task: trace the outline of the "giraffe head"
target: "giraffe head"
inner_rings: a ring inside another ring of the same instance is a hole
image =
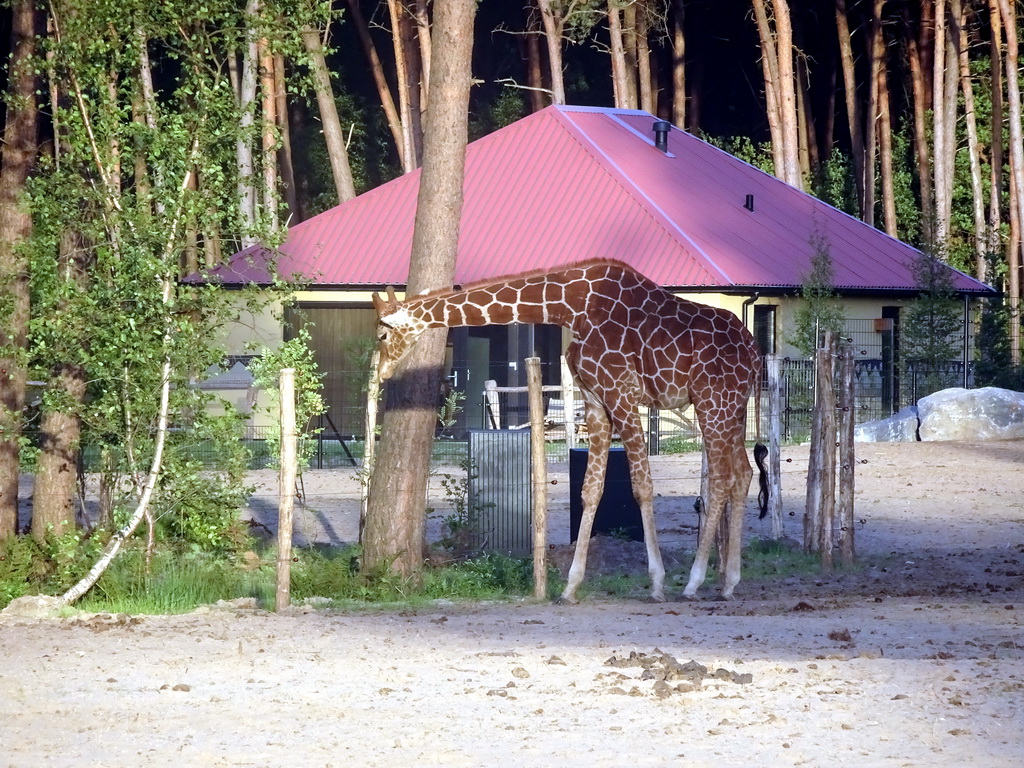
[[[393,288],[389,286],[387,290],[388,298],[384,299],[376,293],[371,297],[378,315],[377,333],[378,345],[378,373],[382,381],[389,379],[393,374],[398,364],[411,349],[415,341],[427,326],[408,311],[397,299]]]

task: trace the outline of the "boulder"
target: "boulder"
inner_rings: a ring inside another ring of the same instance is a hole
[[[918,429],[919,423],[917,406],[908,406],[888,418],[871,421],[856,425],[854,431],[854,442],[905,442],[918,440]]]
[[[968,390],[960,388],[945,389],[923,398],[918,402],[920,439],[924,441],[978,441],[1020,439],[1024,438],[1024,393],[992,387]]]

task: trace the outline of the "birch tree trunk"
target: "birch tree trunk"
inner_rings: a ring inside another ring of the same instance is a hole
[[[342,128],[338,114],[329,71],[324,58],[320,32],[308,26],[302,29],[302,40],[310,61],[323,133],[326,144],[339,204],[356,197],[354,182]]]
[[[38,16],[34,3],[28,0],[19,0],[12,5],[11,54],[8,65],[7,109],[0,160],[0,315],[0,388],[0,539],[16,534],[18,518],[18,484],[20,468],[20,446],[27,374],[24,360],[30,305],[28,259],[21,246],[32,234],[32,220],[25,196],[27,181],[38,151],[38,115],[34,63]]]
[[[385,409],[379,450],[375,458],[369,487],[361,568],[365,574],[375,574],[386,568],[405,577],[417,578],[422,566],[425,531],[425,502],[431,445],[435,428],[446,337],[445,328],[425,333],[390,384],[389,408]],[[434,7],[433,84],[429,107],[408,285],[408,293],[450,286],[454,277],[462,203],[465,149],[468,135],[468,113],[475,0],[436,0]]]

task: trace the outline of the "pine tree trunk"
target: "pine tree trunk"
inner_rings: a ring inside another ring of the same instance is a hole
[[[374,43],[370,35],[368,26],[359,6],[359,0],[348,0],[348,5],[351,18],[370,66],[370,71],[374,81],[388,125],[399,156],[400,164],[404,168],[406,164],[403,135],[402,122],[384,73],[384,69]]]
[[[762,0],[754,0],[753,6],[760,39],[762,71],[765,85],[766,113],[770,131],[773,163],[775,176],[784,179],[785,167],[785,154],[783,150],[783,135],[781,111],[778,92],[779,70],[776,48],[773,41],[773,36],[764,4]]]
[[[38,117],[34,63],[38,16],[33,2],[20,0],[12,4],[11,56],[8,62],[8,83],[7,108],[0,159],[0,306],[3,312],[0,327],[0,411],[0,539],[16,534],[18,518],[18,483],[20,471],[20,452],[27,373],[22,355],[25,349],[30,304],[27,256],[21,247],[32,234],[32,219],[24,196],[26,183],[38,152]]]
[[[775,161],[775,176],[798,188],[803,186],[799,157],[799,134],[797,120],[796,87],[793,57],[794,52],[788,0],[771,0],[774,22],[773,31],[764,0],[752,0],[762,49],[762,68],[764,72],[769,124],[772,131],[773,157]]]
[[[651,53],[649,41],[649,27],[648,12],[646,8],[639,8],[636,14],[636,36],[637,76],[639,88],[639,102],[640,108],[652,114],[657,114],[656,92],[651,63]]]
[[[925,243],[934,244],[935,240],[934,226],[935,218],[934,192],[930,148],[927,137],[927,114],[930,106],[929,97],[930,92],[924,59],[926,52],[925,42],[931,37],[926,31],[932,17],[926,15],[919,27],[920,41],[908,14],[905,10],[903,15],[907,49],[911,79],[913,111],[914,146],[917,168],[917,176],[919,184],[922,226],[922,237]],[[932,7],[929,3],[924,3],[923,6]]]
[[[610,38],[610,49],[611,73],[614,103],[617,108],[630,108],[629,99],[630,90],[628,80],[630,73],[628,72],[621,9],[613,3],[609,3],[607,12]]]
[[[1007,103],[1009,108],[1010,158],[1010,171],[1012,176],[1011,197],[1011,210],[1017,220],[1017,237],[1013,239],[1008,255],[1007,295],[1009,300],[1011,319],[1011,352],[1014,364],[1019,366],[1021,359],[1020,297],[1021,239],[1020,230],[1024,223],[1024,132],[1022,128],[1022,110],[1020,89],[1017,17],[1016,5],[1011,6],[1008,0],[998,0],[1005,34],[1006,45],[1005,68],[1007,88]]]
[[[562,36],[564,21],[561,17],[556,16],[552,7],[550,0],[537,0],[538,6],[540,8],[548,55],[552,98],[553,103],[561,105],[566,103],[563,71],[562,50]]]
[[[529,96],[530,113],[534,113],[544,108],[547,102],[543,93],[544,83],[540,47],[540,37],[543,33],[537,26],[536,16],[528,12],[527,22],[528,28],[525,37],[525,52],[527,64],[527,92]]]
[[[862,218],[865,222],[874,226],[875,222],[876,187],[876,162],[878,142],[879,90],[880,70],[884,65],[884,43],[882,37],[881,7],[884,0],[874,0],[868,46],[869,90],[864,140],[864,194]]]
[[[948,240],[951,217],[952,191],[953,180],[950,173],[949,148],[955,145],[955,126],[948,121],[949,113],[947,107],[948,85],[952,73],[948,70],[949,58],[947,41],[948,35],[946,20],[946,0],[939,0],[936,6],[932,88],[933,118],[933,169],[935,204],[935,236],[937,244],[942,245]]]
[[[857,199],[862,219],[865,211],[865,191],[864,187],[865,169],[865,161],[864,140],[859,103],[857,96],[857,83],[846,4],[845,0],[836,0],[835,7],[841,67],[843,75],[847,120],[850,127],[855,184],[857,192]]]
[[[260,78],[261,112],[262,110],[261,141],[262,191],[263,211],[268,220],[270,231],[275,232],[279,229],[278,213],[277,152],[276,128],[277,124],[274,64],[274,58],[266,39],[260,39],[259,44]]]
[[[989,199],[987,224],[988,228],[987,249],[992,255],[998,253],[1000,248],[1001,206],[1001,194],[1003,183],[1002,171],[1004,160],[1004,154],[1001,130],[991,130]],[[998,0],[988,0],[989,16],[991,32],[990,43],[991,83],[990,89],[992,108],[991,125],[994,127],[1003,125],[1002,35]]]
[[[310,60],[323,133],[326,144],[339,204],[356,197],[353,178],[343,132],[338,114],[329,71],[324,58],[319,31],[306,26],[302,31],[303,43]]]
[[[685,13],[683,0],[674,0],[672,7],[672,123],[681,128],[686,128],[687,107],[686,84],[686,43],[684,25]]]
[[[960,0],[952,0],[952,21],[954,26],[952,38],[956,48],[959,67],[959,79],[965,107],[965,121],[972,193],[972,207],[974,222],[975,273],[984,281],[987,240],[983,183],[972,77],[970,72],[968,42],[966,30],[966,13]]]
[[[77,409],[84,399],[86,388],[86,373],[76,365],[61,365],[51,380],[50,387],[64,401],[61,408],[46,408],[42,413],[40,425],[40,449],[34,486],[32,520],[32,534],[41,543],[49,535],[59,536],[75,526],[75,505],[78,475],[77,471],[80,446],[81,422]]]
[[[250,135],[254,120],[254,107],[257,87],[259,54],[258,50],[257,29],[260,0],[247,0],[245,15],[247,23],[246,44],[242,52],[242,61],[238,107],[241,115],[239,136],[236,142],[236,158],[238,174],[238,191],[240,219],[243,230],[241,241],[244,248],[255,243],[253,232],[256,219],[256,188],[252,140]]]
[[[877,73],[878,79],[878,129],[879,151],[879,172],[881,183],[883,223],[886,233],[893,237],[898,237],[894,180],[892,129],[888,80],[888,66],[885,54],[886,47],[883,30],[880,30],[881,49]],[[879,0],[878,6],[879,15],[882,9],[882,2]]]
[[[413,129],[413,94],[411,93],[409,69],[405,30],[406,10],[401,0],[388,0],[396,74],[401,132],[401,155],[403,172],[407,173],[418,167],[419,163]]]
[[[375,575],[386,567],[403,576],[417,578],[422,566],[425,531],[426,491],[431,445],[437,419],[446,332],[441,329],[424,334],[390,386],[389,406],[384,415],[380,445],[371,476],[363,539],[362,572]],[[467,143],[473,24],[477,0],[436,0],[434,8],[434,53],[433,80],[412,249],[408,293],[452,285],[454,277],[462,203],[465,149]]]
[[[281,145],[277,153],[277,162],[280,169],[284,199],[287,210],[285,214],[287,223],[295,224],[301,222],[304,218],[300,209],[295,179],[285,72],[285,62],[283,54],[277,53],[274,58],[274,94]]]

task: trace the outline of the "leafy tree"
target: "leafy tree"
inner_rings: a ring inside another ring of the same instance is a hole
[[[794,317],[794,331],[790,341],[803,355],[812,356],[819,345],[822,334],[827,331],[839,334],[844,328],[845,316],[841,307],[837,301],[834,286],[834,271],[829,242],[825,234],[815,228],[810,239],[810,245],[813,251],[811,259],[811,271],[804,279],[800,293],[802,301],[797,308]]]
[[[913,265],[913,272],[920,291],[919,295],[904,311],[902,329],[903,360],[905,375],[910,374],[912,366],[919,396],[921,383],[932,392],[956,382],[950,374],[949,364],[962,356],[963,331],[961,317],[962,310],[952,283],[952,277],[947,265],[934,253],[923,249]]]

